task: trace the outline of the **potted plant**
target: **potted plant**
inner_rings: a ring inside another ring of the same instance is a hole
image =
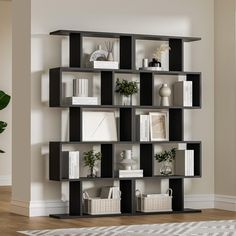
[[[7,94],[4,92],[0,90],[0,110],[4,110],[2,109],[6,108],[10,101],[11,97]],[[3,133],[7,126],[7,123],[3,121],[0,121],[0,133]],[[4,151],[0,149],[0,153],[4,153]]]
[[[164,152],[159,153],[154,156],[157,161],[162,164],[160,170],[161,175],[168,175],[172,174],[172,168],[170,164],[171,163],[172,163],[175,158],[176,154],[176,148],[171,148],[173,149],[166,151],[168,150],[162,151]]]
[[[84,158],[84,162],[85,166],[89,167],[90,171],[90,174],[86,177],[88,177],[92,178],[97,177],[95,173],[94,174],[94,169],[96,162],[96,161],[101,160],[102,154],[100,152],[96,152],[93,150],[89,150],[91,151],[85,152],[83,154]]]
[[[120,94],[121,95],[122,105],[132,105],[132,95],[138,93],[138,83],[135,81],[130,81],[123,79],[122,81],[118,78],[116,81],[116,88],[115,92]]]

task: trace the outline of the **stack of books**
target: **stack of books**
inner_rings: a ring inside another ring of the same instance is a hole
[[[93,61],[91,62],[92,68],[97,69],[118,69],[119,67],[119,63],[116,61]]]
[[[192,106],[192,81],[179,81],[174,84],[174,105],[177,106]]]
[[[136,117],[137,123],[136,121],[137,125],[136,129],[137,131],[137,140],[142,141],[150,141],[150,132],[149,115],[137,115]]]
[[[78,97],[72,96],[74,97],[66,97],[65,100],[65,105],[98,105],[98,98],[96,97]]]
[[[62,167],[63,165],[62,172],[62,178],[67,179],[77,179],[81,176],[79,176],[80,172],[79,157],[79,151],[65,151],[63,152],[62,153]]]
[[[119,187],[109,186],[105,186],[101,188],[101,191],[100,198],[105,199],[119,199],[120,197],[120,191]]]
[[[143,170],[119,170],[119,178],[123,178],[136,177],[143,177]]]
[[[194,176],[194,150],[176,150],[175,165],[175,174],[177,175],[190,176]]]

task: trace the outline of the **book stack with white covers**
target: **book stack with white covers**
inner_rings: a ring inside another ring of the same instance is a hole
[[[79,151],[66,151],[62,152],[62,166],[66,166],[68,167],[67,171],[65,167],[64,172],[62,169],[62,174],[63,178],[76,179],[78,179],[80,174],[79,161]]]
[[[192,106],[192,81],[179,81],[175,83],[174,84],[174,105],[177,106]]]
[[[177,175],[190,176],[194,176],[194,150],[176,150],[175,165],[175,174]]]
[[[118,69],[119,67],[119,65],[118,61],[93,61],[91,62],[92,68],[97,69]]]
[[[74,79],[73,82],[73,96],[71,97],[66,97],[65,100],[65,104],[68,105],[98,105],[98,98],[96,97],[89,97],[88,94],[88,79]]]
[[[119,178],[125,178],[134,177],[132,178],[137,177],[143,177],[143,170],[138,169],[136,170],[119,170]]]
[[[136,121],[137,125],[136,129],[137,131],[137,140],[142,141],[150,141],[150,123],[149,125],[150,120],[149,119],[149,115],[137,115],[136,117],[137,123]]]

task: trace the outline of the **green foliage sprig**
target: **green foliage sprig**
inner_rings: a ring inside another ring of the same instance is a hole
[[[83,153],[84,159],[84,165],[87,166],[91,169],[93,169],[96,163],[96,161],[101,160],[102,155],[101,152],[99,152],[95,153],[94,150],[89,150],[91,151],[85,152]]]
[[[138,93],[138,83],[135,81],[130,81],[130,82],[126,80],[123,79],[121,82],[119,79],[119,77],[116,82],[116,88],[115,92],[120,93],[122,95],[127,96],[132,95]]]
[[[7,94],[4,92],[0,90],[0,110],[4,110],[2,109],[6,108],[10,101],[11,97]],[[7,123],[3,121],[0,121],[0,133],[4,132],[7,126]],[[4,153],[4,151],[0,149],[0,153]]]
[[[176,153],[176,148],[172,148],[171,150],[167,151],[166,150],[158,154],[155,154],[155,159],[159,162],[163,162],[167,161],[171,162],[175,159]]]

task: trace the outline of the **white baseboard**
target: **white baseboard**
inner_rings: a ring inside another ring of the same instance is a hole
[[[215,208],[225,210],[232,211],[236,211],[236,196],[219,195],[216,194],[215,197]]]
[[[185,195],[185,200],[184,202],[185,208],[201,209],[205,209],[214,208],[214,194],[194,194],[192,195]]]
[[[12,180],[11,175],[0,175],[0,186],[11,186],[12,184]]]
[[[11,212],[17,214],[31,217],[42,216],[48,216],[51,214],[62,214],[68,212],[69,207],[69,203],[67,202],[63,202],[58,200],[56,201],[33,201],[29,202],[13,201],[11,203]]]
[[[12,201],[11,212],[22,215],[31,217],[42,216],[49,216],[49,214],[60,214],[67,213],[69,208],[69,203],[57,200],[58,201],[36,201],[26,202],[16,201]],[[198,194],[194,195],[185,195],[185,203],[184,201],[185,208],[202,209],[206,209],[213,208],[225,210],[236,211],[236,197],[230,196],[221,195],[207,194],[203,194],[199,195]]]

